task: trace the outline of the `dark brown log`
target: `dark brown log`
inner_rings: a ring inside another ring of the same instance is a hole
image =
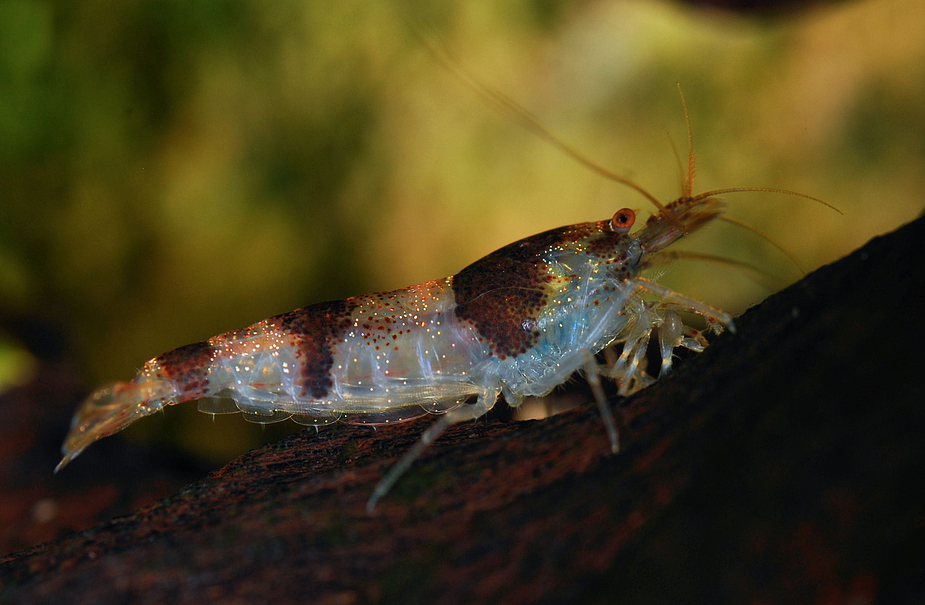
[[[307,431],[251,452],[174,496],[76,535],[0,559],[0,601],[14,603],[199,603],[214,600],[238,603],[354,603],[715,602],[853,603],[925,601],[925,499],[921,485],[925,463],[925,408],[917,374],[923,330],[920,291],[925,279],[925,221],[919,220],[804,279],[738,318],[738,333],[722,335],[704,354],[687,359],[676,374],[631,398],[614,401],[625,450],[612,456],[596,409],[590,404],[539,422],[480,421],[453,428],[425,453],[370,517],[364,503],[381,475],[414,441],[425,422],[379,431],[344,425],[331,430]]]

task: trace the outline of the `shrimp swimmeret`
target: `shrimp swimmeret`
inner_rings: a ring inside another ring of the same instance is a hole
[[[428,445],[450,426],[486,415],[501,394],[515,408],[528,396],[545,396],[579,370],[586,375],[601,412],[613,452],[618,452],[618,435],[599,377],[613,379],[624,396],[652,383],[642,361],[651,335],[656,331],[661,358],[660,375],[670,370],[675,347],[701,352],[707,343],[701,333],[683,324],[678,311],[701,315],[711,331],[733,330],[732,320],[726,313],[639,276],[642,270],[673,257],[663,249],[723,215],[724,205],[716,194],[747,190],[763,190],[808,197],[791,191],[760,189],[725,189],[692,195],[693,155],[682,196],[665,206],[632,182],[610,175],[644,194],[659,209],[634,233],[635,212],[625,207],[608,219],[556,228],[512,243],[471,264],[456,275],[397,290],[310,305],[201,342],[184,346],[149,360],[131,381],[112,384],[95,391],[78,409],[62,448],[63,458],[55,470],[63,468],[93,442],[167,406],[200,399],[199,409],[208,413],[242,412],[248,420],[264,424],[291,418],[301,424],[318,426],[341,420],[353,423],[395,423],[431,413],[441,415],[379,483],[367,503],[370,510]],[[602,366],[596,354],[612,347],[620,351]]]

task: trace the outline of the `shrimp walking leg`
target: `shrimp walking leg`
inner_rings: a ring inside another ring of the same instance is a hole
[[[667,303],[698,314],[704,317],[709,323],[712,329],[718,333],[726,326],[733,334],[736,330],[732,318],[727,314],[718,309],[696,300],[685,296],[653,281],[639,277],[634,278],[635,286],[659,297],[662,303]]]
[[[670,309],[665,312],[661,325],[658,328],[658,336],[659,348],[662,360],[659,375],[660,378],[670,373],[673,365],[673,350],[679,346],[686,346],[691,347],[691,342],[685,345],[684,334],[684,326],[679,314],[675,311]],[[700,346],[696,341],[692,343],[695,348]]]
[[[499,392],[489,390],[481,393],[476,402],[470,405],[462,405],[446,413],[424,431],[419,439],[414,445],[387,473],[376,486],[367,503],[367,512],[372,513],[379,499],[386,495],[391,488],[428,446],[442,434],[448,428],[458,423],[476,419],[487,413],[493,407]]]
[[[583,368],[587,381],[600,410],[600,411],[607,435],[611,444],[611,449],[614,454],[619,453],[619,435],[612,412],[609,405],[600,380],[600,368],[595,360],[592,358],[584,364]]]
[[[659,300],[653,301],[643,297],[628,295],[623,307],[627,320],[613,344],[622,344],[622,349],[618,358],[597,371],[616,381],[621,395],[629,395],[651,384],[655,379],[645,372],[645,355],[653,330],[657,330],[659,347],[662,361],[659,376],[664,376],[671,371],[673,350],[680,346],[697,352],[702,351],[706,343],[702,336],[682,323],[678,310],[695,313],[705,318],[711,331],[718,333],[727,327],[734,333],[735,329],[730,316],[719,310],[675,292],[661,285],[643,278],[638,277],[628,281],[628,287],[633,291],[641,291]]]

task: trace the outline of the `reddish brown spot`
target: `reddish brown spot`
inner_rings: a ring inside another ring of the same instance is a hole
[[[610,259],[625,260],[625,242],[628,241],[626,235],[609,230],[601,228],[598,234],[588,240],[587,247],[587,252],[600,258],[610,260]]]
[[[456,314],[460,319],[471,321],[481,335],[489,341],[493,353],[502,359],[522,353],[535,344],[540,334],[534,326],[535,320],[548,300],[547,285],[551,278],[547,271],[546,254],[553,249],[570,241],[568,235],[570,228],[566,227],[545,232],[509,245],[494,252],[465,268],[451,279],[457,305]]]
[[[191,399],[203,395],[208,382],[206,371],[212,359],[213,347],[206,342],[197,342],[173,350],[158,356],[155,360],[167,377],[175,382],[180,390]]]
[[[493,354],[501,358],[522,354],[534,346],[539,337],[535,322],[559,283],[576,277],[557,273],[563,266],[550,267],[550,254],[556,251],[573,250],[577,253],[590,255],[609,265],[609,272],[619,277],[628,275],[631,270],[626,264],[628,236],[614,230],[610,220],[558,228],[516,242],[496,251],[466,268],[452,278],[457,317],[474,325],[480,337],[484,336]],[[635,218],[631,211],[623,209],[616,217],[621,228],[630,225]]]
[[[341,301],[330,301],[301,308],[274,318],[285,329],[295,336],[301,352],[302,396],[309,394],[314,398],[321,399],[326,396],[333,385],[331,370],[333,363],[333,346],[353,324],[351,313],[358,305],[352,298]]]

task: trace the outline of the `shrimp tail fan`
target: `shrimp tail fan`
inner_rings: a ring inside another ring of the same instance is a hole
[[[95,441],[118,432],[136,420],[160,410],[174,401],[176,395],[175,388],[169,381],[148,379],[143,381],[120,382],[108,385],[95,391],[81,404],[72,421],[70,430],[62,447],[63,458],[54,471],[59,471]]]

